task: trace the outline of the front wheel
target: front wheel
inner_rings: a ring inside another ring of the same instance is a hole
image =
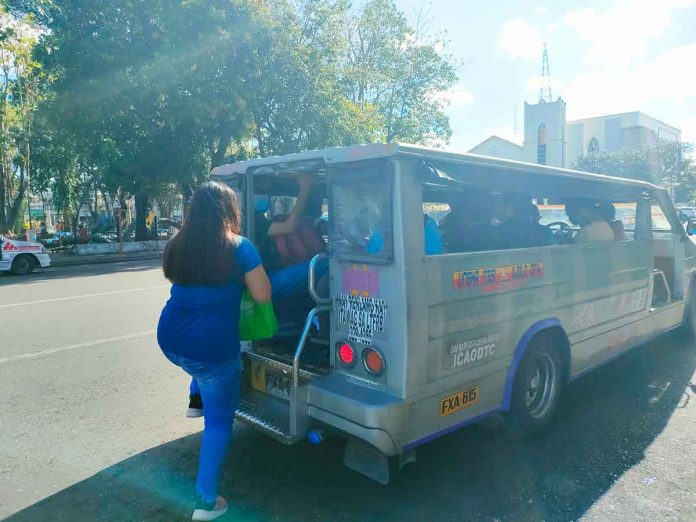
[[[11,271],[16,275],[27,275],[33,272],[35,267],[35,264],[33,259],[27,255],[20,255],[15,258],[12,264]]]
[[[540,431],[550,423],[558,406],[562,385],[562,371],[560,355],[550,336],[540,334],[533,339],[519,365],[513,386],[510,410],[508,420],[513,432],[521,436],[530,436]]]

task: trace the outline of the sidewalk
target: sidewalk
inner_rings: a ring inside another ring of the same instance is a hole
[[[103,264],[162,259],[162,252],[143,252],[123,254],[124,255],[114,254],[79,255],[68,252],[61,252],[57,253],[50,253],[51,263],[51,267],[77,266],[82,265]]]

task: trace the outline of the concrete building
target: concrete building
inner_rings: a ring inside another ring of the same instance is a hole
[[[681,131],[641,112],[625,113],[571,121],[567,122],[567,155],[572,166],[581,156],[601,151],[613,152],[625,148],[642,148],[654,145],[660,141],[681,141]]]
[[[523,159],[523,147],[515,143],[495,135],[493,135],[469,151],[470,152],[476,154],[520,161]]]
[[[554,102],[540,102],[536,104],[525,104],[524,123],[524,141],[522,146],[511,141],[493,135],[469,151],[473,153],[559,167],[567,167],[572,168],[581,156],[603,151],[611,152],[626,148],[641,148],[654,145],[660,141],[681,141],[681,131],[641,112],[633,112],[568,121],[565,120],[566,103],[560,97]]]

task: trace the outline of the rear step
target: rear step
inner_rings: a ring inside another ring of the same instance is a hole
[[[309,381],[323,374],[316,367],[314,372],[299,366],[299,359],[308,338],[312,320],[317,313],[323,311],[323,307],[317,307],[309,313],[303,334],[299,342],[291,364],[250,352],[245,353],[245,366],[236,418],[246,424],[285,444],[293,444],[304,438],[308,430],[309,421],[307,391]]]

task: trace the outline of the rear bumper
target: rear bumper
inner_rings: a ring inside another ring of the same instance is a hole
[[[45,268],[50,266],[51,262],[50,256],[47,254],[35,254],[35,256],[39,263],[42,268]]]
[[[308,391],[309,417],[365,441],[374,446],[387,456],[397,455],[402,445],[399,436],[404,433],[407,410],[405,403],[400,399],[381,392],[348,382],[341,376],[335,374],[329,377],[312,381]]]

